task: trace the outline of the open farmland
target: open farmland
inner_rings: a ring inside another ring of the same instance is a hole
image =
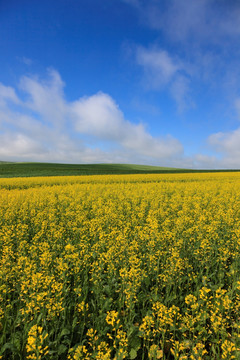
[[[17,360],[30,359],[97,359],[101,360],[144,359],[240,359],[240,172],[230,173],[117,175],[0,179],[0,256],[1,260],[0,275],[0,358]]]

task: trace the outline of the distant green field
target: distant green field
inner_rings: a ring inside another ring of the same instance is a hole
[[[0,177],[16,177],[47,176],[80,175],[87,175],[110,174],[126,174],[166,172],[173,171],[180,171],[180,169],[169,168],[163,167],[159,167],[142,165],[120,164],[70,164],[48,163],[38,163],[34,162],[18,163],[14,163],[0,162]]]
[[[48,163],[27,162],[19,163],[13,163],[8,162],[0,161],[0,177],[22,177],[45,176],[65,176],[80,175],[123,174],[139,174],[150,173],[154,174],[159,173],[177,173],[194,172],[198,172],[221,171],[219,170],[198,170],[184,169],[165,167],[143,165],[125,164],[70,164]],[[230,171],[238,171],[236,170],[227,170]]]

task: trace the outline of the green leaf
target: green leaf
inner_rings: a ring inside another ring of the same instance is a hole
[[[65,345],[61,344],[58,349],[58,355],[61,355],[67,352],[68,349]]]
[[[141,346],[141,339],[137,335],[135,332],[134,336],[132,335],[129,339],[129,346],[137,351]],[[139,330],[138,333],[139,335]]]
[[[72,329],[74,329],[76,327],[78,320],[77,316],[76,318],[75,316],[72,323]]]
[[[65,337],[63,341],[61,342],[64,344],[68,346],[70,346],[71,342],[71,340],[72,339]]]
[[[15,345],[12,343],[5,343],[1,350],[0,354],[2,354],[7,350],[9,350],[13,352],[11,353],[15,353],[16,349]]]
[[[137,351],[136,350],[132,348],[129,355],[130,355],[130,359],[135,359],[137,356]]]
[[[18,331],[12,334],[11,339],[10,343],[12,344],[14,344],[12,345],[16,347],[17,352],[20,352],[22,343],[22,332]]]
[[[60,338],[61,337],[65,335],[69,335],[70,333],[69,329],[65,328],[64,327],[60,334]]]
[[[42,314],[40,313],[37,319],[37,324],[39,324],[41,322],[42,318]]]

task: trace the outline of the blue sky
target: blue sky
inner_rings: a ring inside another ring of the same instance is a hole
[[[74,163],[130,163],[193,168],[240,168],[240,3],[235,0],[43,0],[1,0],[0,8],[0,160],[19,161],[44,161]]]

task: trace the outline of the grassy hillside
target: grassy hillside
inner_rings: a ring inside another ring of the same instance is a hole
[[[53,176],[76,175],[90,175],[113,174],[122,174],[165,173],[173,173],[196,172],[201,172],[206,170],[202,170],[181,169],[165,167],[143,165],[125,164],[70,164],[48,163],[27,162],[23,163],[12,163],[4,162],[0,161],[0,177],[20,177],[43,176]],[[238,171],[236,170],[230,170],[233,171]]]
[[[146,173],[166,172],[173,171],[179,171],[178,169],[150,166],[143,165],[119,164],[69,164],[47,163],[10,163],[0,162],[0,177],[4,177],[47,176],[77,175],[85,175],[108,174],[123,174]]]

